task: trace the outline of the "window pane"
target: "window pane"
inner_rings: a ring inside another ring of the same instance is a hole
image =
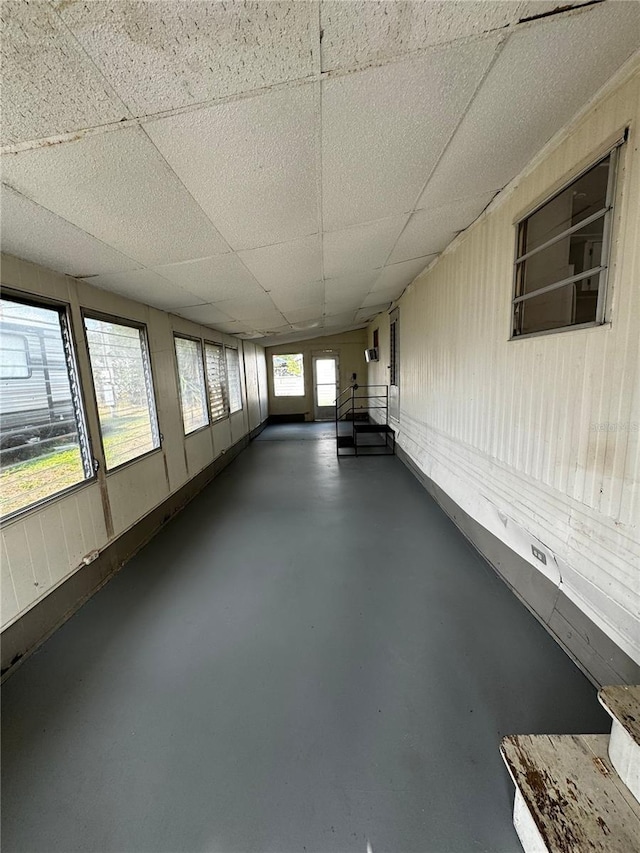
[[[144,331],[140,328],[86,317],[85,324],[107,470],[111,470],[160,446],[146,342]]]
[[[605,206],[610,163],[610,155],[591,169],[528,218],[522,227],[524,230],[522,243],[519,254],[524,254],[534,249],[593,214]]]
[[[604,222],[604,216],[574,233],[560,240],[537,253],[518,265],[517,296],[522,295],[588,270],[599,267],[601,263]]]
[[[304,379],[303,354],[272,355],[273,362],[274,396],[304,396],[305,391],[304,386]]]
[[[0,514],[5,515],[28,507],[92,476],[91,466],[69,342],[65,351],[66,328],[63,315],[59,310],[23,304],[6,299],[0,299]]]
[[[521,335],[550,330],[585,323],[592,323],[596,321],[599,274],[528,299],[516,304],[515,309],[515,325],[514,334]]]
[[[209,424],[207,407],[201,345],[199,341],[176,337],[175,341],[182,413],[185,435]]]
[[[226,375],[223,346],[205,343],[205,360],[211,417],[214,421],[226,416],[228,409]]]
[[[239,357],[237,349],[225,348],[228,384],[229,406],[231,414],[242,409],[242,397],[240,375]]]

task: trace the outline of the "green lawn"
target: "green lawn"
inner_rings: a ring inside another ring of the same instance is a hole
[[[49,452],[43,456],[4,467],[0,473],[0,515],[4,516],[44,499],[82,481],[84,476],[79,447],[69,448],[67,440],[67,447]],[[124,417],[104,418],[103,423],[104,436],[103,440],[107,466],[111,469],[151,449],[151,432],[146,411],[141,416],[138,412]]]

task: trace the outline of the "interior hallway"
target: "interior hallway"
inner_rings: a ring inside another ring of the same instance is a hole
[[[5,851],[202,851],[209,853],[365,852],[368,839],[375,853],[513,852],[520,847],[511,822],[512,789],[498,751],[500,736],[512,732],[606,732],[608,720],[591,685],[483,561],[396,457],[336,459],[333,441],[278,440],[282,427],[271,427],[8,680],[3,689],[3,847]]]

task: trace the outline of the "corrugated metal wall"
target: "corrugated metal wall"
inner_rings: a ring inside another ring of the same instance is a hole
[[[459,505],[546,574],[631,657],[640,662],[640,362],[640,74],[636,71],[590,110],[496,199],[488,209],[400,299],[400,404],[399,443],[426,474],[439,484]],[[630,137],[621,150],[606,326],[509,341],[515,232],[513,223],[614,143],[627,126]],[[388,317],[382,315],[369,329],[380,328],[381,361],[370,368],[370,382],[388,382]],[[542,542],[550,558],[545,568],[532,557],[529,540]]]
[[[100,442],[87,350],[84,343],[80,307],[146,323],[160,428],[164,438],[161,450],[105,475],[99,471],[98,480],[2,526],[0,561],[2,573],[2,628],[6,627],[82,566],[82,559],[103,548],[216,459],[224,451],[265,420],[267,403],[264,348],[246,342],[243,357],[243,342],[181,318],[119,296],[4,254],[1,269],[2,284],[26,295],[49,297],[70,305],[80,375],[87,405],[87,418],[95,454]],[[185,437],[179,403],[174,344],[174,331],[239,348],[244,409],[208,427]]]

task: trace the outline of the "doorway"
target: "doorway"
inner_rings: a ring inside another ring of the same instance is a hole
[[[314,421],[321,421],[332,420],[335,416],[335,403],[339,390],[339,363],[337,355],[329,355],[313,356],[314,400]]]

